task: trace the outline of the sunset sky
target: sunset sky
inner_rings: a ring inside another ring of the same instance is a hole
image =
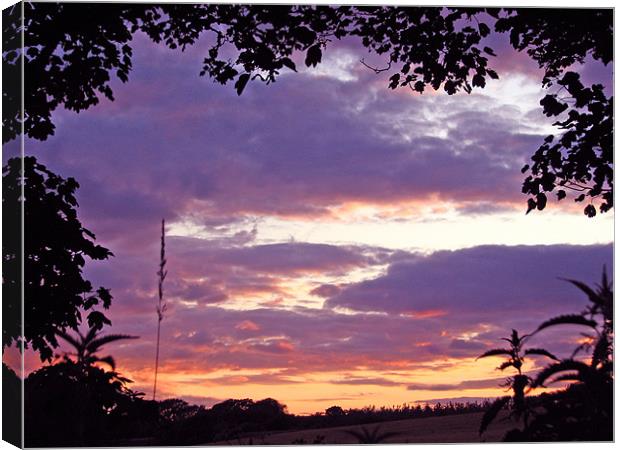
[[[25,150],[60,175],[78,179],[79,218],[116,257],[87,265],[86,276],[96,285],[110,287],[114,298],[109,315],[114,325],[106,331],[138,335],[141,339],[104,348],[116,357],[119,370],[150,398],[155,354],[157,269],[161,218],[167,221],[168,277],[164,288],[169,310],[162,324],[159,398],[176,397],[208,405],[230,398],[276,398],[295,413],[319,412],[330,406],[392,405],[432,399],[493,397],[503,393],[497,359],[474,360],[483,350],[500,345],[512,327],[527,333],[555,314],[579,312],[587,300],[560,277],[598,283],[604,266],[612,270],[613,212],[588,219],[570,198],[527,215],[520,170],[553,127],[541,111],[541,72],[530,59],[509,49],[506,35],[487,39],[499,55],[489,62],[501,77],[470,95],[387,89],[387,76],[374,74],[359,62],[384,65],[354,39],[331,43],[317,69],[302,69],[304,58],[298,58],[299,73],[284,72],[273,86],[250,82],[243,95],[198,76],[206,46],[200,43],[183,53],[163,48],[139,34],[133,39],[134,67],[127,84],[115,82],[115,102],[106,101],[80,114],[59,110],[54,115],[56,134],[44,142],[27,140]],[[575,346],[574,331],[541,334],[531,342],[567,357]],[[611,87],[612,68],[589,62],[578,70],[586,82],[602,82]],[[4,149],[3,162],[16,150],[15,142]],[[35,368],[36,359],[29,354],[27,367]],[[527,371],[546,361],[532,360]]]

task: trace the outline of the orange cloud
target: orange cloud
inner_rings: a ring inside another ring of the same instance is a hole
[[[256,331],[260,330],[260,326],[256,324],[256,323],[249,320],[245,320],[237,324],[235,328],[240,330],[249,331]]]
[[[445,310],[435,309],[428,309],[430,310],[409,311],[402,313],[403,316],[412,318],[417,319],[424,319],[444,316],[449,313]]]

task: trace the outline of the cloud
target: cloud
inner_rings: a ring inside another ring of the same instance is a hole
[[[414,391],[451,391],[470,390],[483,389],[496,388],[504,383],[507,378],[503,378],[495,378],[485,379],[469,380],[453,384],[424,384],[420,383],[408,385],[407,389]]]
[[[414,369],[425,363],[467,358],[472,360],[486,349],[496,347],[511,328],[530,333],[543,321],[554,315],[580,311],[587,301],[579,291],[558,277],[574,278],[590,283],[599,281],[603,263],[611,268],[612,246],[487,246],[423,255],[410,252],[406,258],[401,252],[392,260],[380,250],[351,246],[342,247],[294,243],[277,246],[254,245],[243,249],[187,238],[170,239],[169,282],[165,287],[169,308],[162,329],[162,360],[167,371],[266,370],[276,368],[287,368],[302,376],[307,373],[365,368],[369,370]],[[155,275],[143,268],[156,263],[156,249],[141,256],[100,265],[87,274],[112,289],[115,299],[110,313],[115,332],[139,335],[141,339],[114,350],[120,365],[138,371],[152,367],[151,355],[155,337]],[[367,280],[339,284],[339,290],[322,289],[327,296],[325,306],[304,307],[295,303],[303,293],[287,287],[289,282],[295,286],[310,271],[310,280],[326,272],[354,270],[377,263],[388,264],[386,271]],[[242,309],[232,309],[224,302],[213,302],[215,292],[229,299],[252,289],[271,294],[271,289],[286,291],[287,300],[271,305],[248,304]],[[541,335],[532,345],[544,347],[561,356],[568,355],[575,346],[573,331],[558,330]],[[358,385],[371,378],[352,374],[348,381]]]
[[[116,86],[116,102],[102,104],[79,114],[63,111],[54,114],[58,133],[45,142],[28,141],[28,149],[61,174],[76,177],[82,186],[78,194],[83,218],[106,241],[136,248],[145,244],[156,231],[159,219],[164,216],[170,223],[186,220],[198,225],[232,223],[249,216],[266,216],[311,218],[332,215],[332,209],[349,203],[388,204],[407,202],[450,201],[476,207],[471,203],[523,202],[520,192],[520,168],[544,136],[538,128],[544,117],[528,118],[525,111],[481,93],[468,96],[419,96],[377,85],[375,75],[361,68],[352,80],[296,74],[283,77],[271,87],[253,83],[240,98],[231,87],[220,87],[196,76],[198,49],[186,54],[164,51],[141,37],[136,37],[134,70],[129,84]],[[359,50],[346,47],[338,50],[358,59]]]
[[[461,320],[471,320],[470,314],[475,314],[476,321],[494,320],[500,315],[516,318],[534,313],[546,313],[579,309],[583,303],[583,297],[569,284],[558,277],[579,279],[590,283],[599,280],[603,265],[610,267],[612,262],[612,245],[583,246],[555,245],[551,246],[483,246],[453,251],[439,251],[425,257],[415,256],[410,260],[392,264],[384,276],[350,285],[328,299],[326,304],[330,307],[343,307],[363,311],[383,311],[395,313],[417,310],[439,309],[448,311],[452,315],[459,314]]]
[[[310,291],[310,294],[317,296],[326,298],[331,297],[337,295],[340,291],[340,287],[338,286],[327,284],[323,284]]]
[[[256,331],[260,330],[260,326],[253,322],[248,320],[245,320],[241,322],[235,327],[237,329],[249,331]]]
[[[342,379],[331,380],[331,384],[357,385],[367,385],[390,386],[398,386],[403,384],[386,378],[374,377],[346,377]]]
[[[412,253],[410,261],[400,259],[390,265],[386,273],[371,280],[345,285],[323,308],[303,308],[257,307],[243,310],[229,309],[202,301],[193,306],[174,300],[162,327],[162,359],[165,372],[194,371],[209,373],[224,369],[237,371],[285,369],[304,378],[308,373],[365,370],[416,370],[426,363],[464,359],[472,361],[486,349],[497,346],[513,327],[523,332],[531,331],[552,315],[580,311],[586,302],[582,294],[567,283],[557,279],[558,275],[580,279],[590,283],[599,279],[602,265],[611,261],[611,246],[556,246],[508,247],[492,246],[437,253],[423,257]],[[154,342],[153,302],[132,297],[128,288],[126,297],[115,302],[112,317],[115,331],[140,335],[141,339],[116,351],[119,361],[135,370],[147,369],[152,363],[149,352]],[[568,355],[576,345],[572,338],[573,334],[560,329],[558,333],[545,333],[530,345],[545,347],[561,356]],[[333,380],[337,384],[392,384],[391,380],[354,374]],[[442,314],[411,314],[412,310],[435,311],[441,309]],[[226,284],[225,292],[238,290],[233,284]],[[384,314],[365,314],[365,310],[384,311]],[[123,312],[125,308],[136,309],[130,316]],[[261,265],[250,265],[257,270],[268,270]],[[459,387],[474,389],[470,383]],[[220,266],[219,271],[225,274],[228,270]],[[188,267],[196,265],[188,258]],[[236,258],[222,258],[230,263]],[[349,310],[340,312],[335,306]]]

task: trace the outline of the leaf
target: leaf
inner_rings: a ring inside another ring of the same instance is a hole
[[[596,216],[596,210],[594,206],[590,204],[591,205],[587,205],[584,209],[584,215],[589,216],[587,217],[591,218]]]
[[[97,361],[102,362],[108,364],[114,371],[116,368],[116,364],[114,358],[111,356],[105,356],[107,357],[97,358]]]
[[[509,350],[503,349],[492,349],[485,352],[481,355],[476,358],[477,359],[486,358],[484,357],[494,356],[505,355],[512,356],[512,354]]]
[[[540,348],[529,348],[531,349],[526,349],[524,352],[525,355],[536,355],[545,356],[557,361],[559,361],[559,358],[558,358],[547,350]]]
[[[568,108],[568,106],[566,103],[562,103],[558,101],[556,96],[547,94],[540,102],[540,105],[543,106],[543,111],[545,115],[549,117],[556,116],[560,114]]]
[[[503,408],[508,404],[510,398],[509,396],[505,396],[496,399],[489,408],[484,414],[482,418],[479,430],[479,435],[482,435],[495,418],[499,412]]]
[[[512,362],[514,361],[506,361],[496,368],[501,371],[502,371],[509,367],[515,367],[515,364]]]
[[[605,361],[612,350],[610,343],[608,339],[607,335],[602,335],[597,341],[593,351],[592,356],[591,364],[594,368],[600,363]]]
[[[400,74],[398,73],[394,73],[389,79],[390,83],[389,84],[389,88],[394,89],[396,89],[397,88],[400,81]]]
[[[554,384],[558,382],[565,381],[579,381],[580,379],[578,373],[568,373],[560,375],[552,380],[549,381],[548,384]]]
[[[321,48],[319,44],[315,44],[309,48],[306,55],[305,62],[306,66],[310,67],[311,66],[316,67],[317,64],[321,62],[322,56],[322,52]]]
[[[111,306],[112,297],[109,289],[102,287],[100,287],[97,291],[98,296],[100,300],[101,300],[104,308],[107,309]]]
[[[544,383],[552,376],[559,373],[569,371],[576,371],[579,375],[579,379],[583,379],[583,375],[589,371],[589,366],[583,362],[567,359],[550,365],[546,367],[541,371],[538,374],[536,378],[531,385],[533,388],[544,387]]]
[[[492,56],[497,56],[492,48],[488,47],[484,47],[483,50],[486,53]]]
[[[296,72],[297,72],[295,63],[289,58],[286,57],[281,59],[281,63],[288,68]]]
[[[245,73],[241,75],[240,75],[234,86],[238,95],[241,95],[247,84],[250,78],[250,74],[246,73]]]
[[[530,198],[527,201],[528,208],[527,209],[526,214],[535,209],[536,209],[536,202],[534,199]]]
[[[123,334],[113,334],[109,335],[100,336],[99,338],[95,339],[88,343],[87,350],[90,352],[94,352],[105,344],[121,340],[137,339],[138,336],[127,335]]]
[[[304,46],[309,44],[313,42],[316,38],[316,33],[310,29],[304,26],[299,26],[293,30],[293,34],[300,43],[304,44]]]
[[[111,321],[102,313],[98,311],[93,311],[87,316],[87,320],[89,327],[94,328],[98,330],[102,329],[104,324],[111,325]]]
[[[600,295],[584,283],[576,280],[570,279],[566,279],[562,278],[562,280],[566,281],[572,284],[586,294],[591,302],[597,305],[600,305],[604,302]]]
[[[57,330],[55,334],[67,342],[74,347],[74,348],[79,349],[81,345],[80,344],[74,337],[65,332],[61,330]]]
[[[91,327],[86,335],[87,336],[82,337],[82,345],[83,345],[90,342],[96,337],[97,333],[97,329],[93,327],[92,329]]]
[[[486,83],[484,76],[480,75],[481,74],[476,74],[475,76],[474,74],[472,81],[472,85],[475,86],[479,87],[484,88]]]
[[[581,315],[575,314],[569,315],[563,315],[555,317],[544,322],[538,327],[535,333],[552,326],[559,325],[577,325],[588,326],[592,328],[596,328],[596,322],[592,320],[588,319]]]
[[[480,34],[483,37],[485,37],[490,34],[490,28],[484,23],[479,23],[479,26],[478,26]]]

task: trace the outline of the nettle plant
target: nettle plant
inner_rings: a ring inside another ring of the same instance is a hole
[[[494,356],[507,356],[506,360],[496,368],[501,371],[511,368],[517,372],[513,375],[507,378],[503,386],[512,390],[512,396],[506,396],[500,397],[494,401],[484,415],[479,430],[479,434],[483,434],[502,409],[508,406],[510,411],[510,417],[522,422],[525,428],[528,424],[528,420],[531,414],[531,409],[526,397],[526,389],[532,386],[533,380],[529,375],[523,373],[523,367],[527,356],[534,355],[540,355],[558,361],[558,358],[543,348],[523,348],[525,343],[532,335],[528,334],[521,336],[514,328],[509,338],[500,338],[510,345],[506,348],[497,348],[489,350],[478,357],[478,359]]]

